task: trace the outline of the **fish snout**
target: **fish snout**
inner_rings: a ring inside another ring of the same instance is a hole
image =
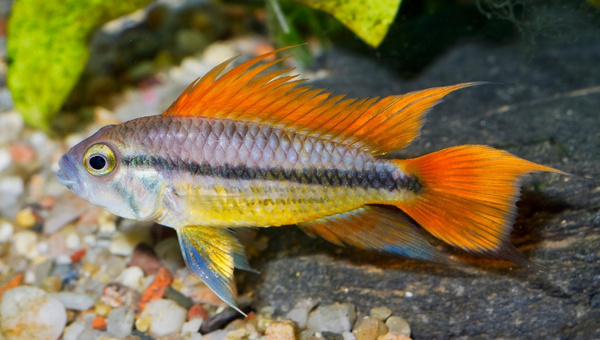
[[[68,154],[63,155],[59,161],[59,169],[57,173],[57,178],[60,183],[66,186],[72,190],[76,183],[75,179],[77,178],[76,173],[77,172],[73,158],[70,154],[66,153]]]

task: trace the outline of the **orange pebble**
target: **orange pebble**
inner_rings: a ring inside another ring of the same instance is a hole
[[[103,330],[106,328],[107,324],[106,319],[100,316],[95,317],[92,322],[92,327],[95,329],[99,330]]]
[[[16,163],[24,164],[32,162],[35,158],[35,151],[29,146],[25,144],[19,143],[15,143],[10,146],[10,152],[12,160]]]
[[[202,318],[203,320],[207,320],[209,316],[205,309],[200,305],[196,304],[195,303],[188,311],[187,319],[190,320],[197,318]]]
[[[86,253],[86,248],[83,248],[76,251],[70,256],[72,263],[75,263],[81,260]]]
[[[58,199],[54,196],[47,195],[49,196],[43,196],[39,203],[41,207],[47,210],[53,209],[51,208],[54,207],[54,206],[57,200]]]
[[[146,289],[143,293],[138,303],[139,312],[143,311],[143,310],[148,303],[153,300],[162,298],[166,289],[170,284],[172,280],[172,277],[168,270],[161,266],[153,281]]]

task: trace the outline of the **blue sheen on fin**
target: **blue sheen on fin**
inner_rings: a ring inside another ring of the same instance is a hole
[[[379,206],[365,206],[348,212],[334,215],[298,224],[307,234],[315,234],[337,245],[349,245],[364,249],[375,249],[406,257],[440,263],[456,263],[445,254],[431,245],[418,227],[399,211]]]
[[[232,254],[242,254],[242,247],[227,229],[198,226],[188,226],[176,229],[184,260],[189,269],[197,276],[226,303],[240,313],[246,316],[237,306],[233,299],[233,292],[232,287],[234,264],[234,257],[239,257]]]
[[[245,253],[242,248],[242,252],[235,251],[232,253],[234,261],[234,267],[238,269],[246,271],[257,274],[261,273],[255,269],[251,267],[249,263]]]

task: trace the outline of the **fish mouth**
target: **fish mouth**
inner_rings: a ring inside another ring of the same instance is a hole
[[[70,158],[69,155],[63,155],[59,161],[59,169],[56,176],[59,182],[67,187],[72,190],[75,185],[76,185],[76,181],[72,180],[73,175],[76,171]]]

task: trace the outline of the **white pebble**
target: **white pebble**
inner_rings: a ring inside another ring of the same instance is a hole
[[[12,158],[8,149],[9,148],[0,148],[0,172],[4,170],[10,166],[12,161]]]
[[[4,144],[11,141],[17,139],[23,129],[24,123],[22,116],[18,112],[14,111],[4,113],[0,114],[0,144]]]
[[[347,331],[346,331],[342,333],[342,335],[344,340],[356,340],[356,337],[354,333]]]
[[[57,256],[54,260],[54,262],[58,265],[68,265],[72,263],[71,257],[69,255],[64,254]]]
[[[350,331],[356,318],[355,305],[348,303],[342,303],[344,304],[334,303],[336,304],[325,306],[321,306],[309,314],[307,324],[307,328],[314,332],[322,332],[326,331],[340,334],[346,331]]]
[[[226,338],[228,331],[223,329],[219,329],[204,335],[203,334],[203,339],[206,340],[217,340],[226,339]]]
[[[18,232],[14,234],[13,239],[13,244],[15,251],[19,254],[24,256],[29,259],[35,259],[39,254],[39,250],[37,245],[38,237],[36,233],[32,231],[28,230],[24,230]]]
[[[68,249],[72,250],[76,250],[80,248],[81,244],[80,237],[74,232],[69,232],[65,239],[65,245]]]
[[[10,241],[14,231],[14,227],[13,224],[8,221],[4,220],[0,220],[0,243],[2,243]]]
[[[66,312],[65,308],[60,301],[38,288],[29,286],[19,286],[6,291],[2,297],[2,301],[0,305],[0,334],[4,335],[6,340],[19,339],[58,339],[63,331],[66,323]]]
[[[187,311],[175,302],[171,300],[162,299],[158,299],[152,301],[148,304],[140,315],[140,319],[145,317],[151,319],[150,327],[148,331],[151,336],[156,337],[162,337],[172,333],[180,333],[182,326],[186,319]]]
[[[202,318],[196,317],[186,322],[182,325],[181,334],[184,335],[188,333],[198,333],[199,330],[204,320]]]
[[[124,270],[120,275],[117,281],[126,286],[137,291],[142,291],[144,283],[144,274],[143,270],[139,267],[135,266],[130,266]]]
[[[131,333],[134,324],[135,314],[133,310],[126,307],[120,307],[114,309],[109,312],[107,320],[107,332],[113,336],[117,338],[123,338],[127,336]]]
[[[51,295],[58,299],[64,305],[66,309],[78,311],[83,311],[89,309],[93,306],[95,302],[93,298],[85,294],[76,293],[72,292],[60,292]]]
[[[137,243],[122,232],[116,232],[114,236],[111,244],[109,248],[110,253],[114,255],[128,256],[131,255]]]
[[[308,313],[314,308],[318,301],[311,299],[304,299],[296,303],[292,309],[287,313],[286,318],[291,320],[295,322],[298,326],[301,329],[305,328],[307,321],[308,317]]]
[[[83,240],[84,244],[88,247],[93,247],[95,246],[97,242],[96,241],[96,237],[93,235],[85,235],[83,238]]]
[[[8,176],[0,179],[0,207],[8,207],[12,206],[16,204],[19,197],[23,194],[24,190],[24,183],[22,178],[17,176]]]
[[[86,328],[84,322],[77,320],[65,328],[63,335],[63,340],[78,340],[80,335],[83,333]]]
[[[188,333],[184,334],[181,338],[183,340],[207,340],[207,338],[205,337],[203,337],[203,335],[197,332],[195,333]]]

